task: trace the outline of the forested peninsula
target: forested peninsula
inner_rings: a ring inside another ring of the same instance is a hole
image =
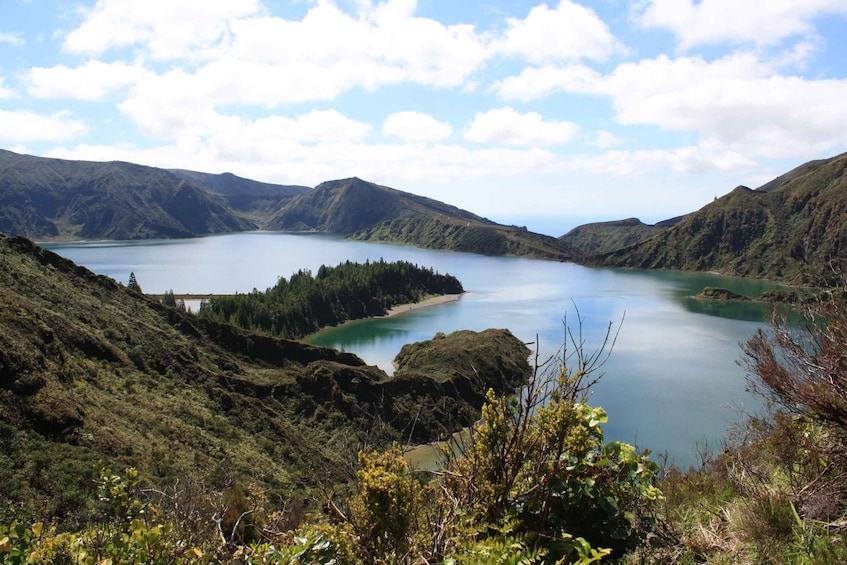
[[[337,325],[349,320],[385,315],[393,307],[403,304],[417,303],[432,295],[457,295],[464,292],[462,285],[455,277],[404,261],[388,262],[381,260],[362,264],[347,261],[335,267],[321,266],[315,276],[308,270],[298,271],[288,279],[281,277],[275,286],[263,292],[256,290],[250,293],[214,297],[202,303],[199,314],[202,318],[233,324],[246,329],[259,331],[290,339],[301,338],[324,327]]]

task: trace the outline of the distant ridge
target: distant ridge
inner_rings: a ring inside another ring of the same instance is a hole
[[[0,150],[0,232],[42,240],[53,239],[116,239],[182,238],[205,234],[230,232],[257,229],[253,221],[237,215],[218,197],[166,170],[123,162],[102,162],[76,161],[36,157]]]
[[[684,215],[650,225],[643,223],[637,218],[585,224],[575,228],[559,238],[560,241],[567,244],[586,255],[608,252],[623,248],[648,238],[682,221]]]
[[[353,233],[386,221],[405,218],[425,218],[439,216],[457,221],[474,222],[495,225],[491,221],[456,207],[434,200],[352,177],[324,182],[313,189],[297,196],[269,222],[269,229],[342,233]]]
[[[800,166],[755,190],[742,186],[687,216],[674,226],[629,247],[596,255],[590,262],[604,266],[720,272],[724,274],[783,280],[800,284],[825,284],[835,269],[843,269],[847,253],[847,153],[829,159],[813,161]]]
[[[270,216],[295,196],[311,189],[310,187],[298,185],[284,185],[262,182],[242,177],[229,173],[213,174],[180,169],[169,169],[174,175],[202,187],[209,192],[221,196],[230,207],[239,212],[247,214],[263,228]]]
[[[169,170],[121,162],[102,163],[33,157],[0,150],[0,232],[41,240],[109,239],[113,240],[175,238],[185,238],[208,234],[257,230],[306,231],[342,234],[356,239],[494,255],[515,255],[567,261],[579,255],[566,243],[513,226],[503,226],[455,206],[356,178],[327,181],[312,189],[304,186],[264,183],[228,173],[213,174],[181,169]]]
[[[521,228],[501,225],[467,211],[441,202],[372,183],[355,177],[322,183],[314,189],[296,196],[269,224],[269,229],[344,233],[357,240],[397,243],[435,249],[445,249],[491,255],[515,255],[558,260],[570,260],[579,254],[565,244],[551,237],[533,233]]]

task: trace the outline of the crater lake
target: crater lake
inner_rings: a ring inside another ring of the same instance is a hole
[[[302,268],[316,272],[321,265],[335,265],[343,261],[404,260],[458,277],[467,292],[460,300],[391,316],[350,322],[309,337],[306,341],[351,352],[391,373],[393,358],[404,344],[463,329],[505,328],[537,350],[541,360],[557,355],[566,339],[565,323],[589,353],[599,347],[610,324],[619,334],[601,380],[594,388],[590,403],[605,407],[610,419],[604,428],[607,440],[625,440],[683,467],[697,464],[700,451],[718,449],[733,423],[762,406],[760,400],[746,392],[745,372],[737,363],[743,355],[739,344],[752,335],[768,314],[765,306],[755,303],[704,303],[691,297],[707,286],[719,286],[752,297],[779,285],[766,281],[723,277],[709,274],[586,268],[577,264],[509,257],[492,257],[383,244],[347,241],[335,235],[250,232],[181,240],[110,241],[42,244],[49,249],[89,269],[126,284],[132,271],[144,292],[158,294],[170,290],[177,294],[234,294],[267,289]]]

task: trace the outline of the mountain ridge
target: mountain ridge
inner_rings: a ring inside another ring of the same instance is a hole
[[[715,271],[729,275],[776,279],[797,284],[825,285],[844,264],[847,253],[847,153],[830,158],[805,163],[754,190],[742,185],[689,215],[675,225],[628,247],[595,255],[588,261],[599,266],[700,271]]]
[[[454,206],[425,197],[408,193],[353,177],[323,183],[311,191],[298,195],[268,224],[272,229],[345,233],[353,240],[395,243],[434,249],[441,249],[492,255],[515,255],[557,260],[570,260],[579,255],[567,245],[551,237],[538,234],[513,226],[505,226]]]
[[[255,229],[255,224],[232,213],[222,201],[195,185],[177,177],[165,170],[119,161],[104,162],[74,161],[36,157],[0,150],[0,232],[43,240],[56,239],[141,239],[187,237],[198,235]]]
[[[578,226],[558,238],[561,242],[566,243],[586,256],[615,250],[626,247],[648,238],[674,225],[685,217],[679,216],[651,224],[646,224],[637,218],[590,223]]]
[[[220,196],[232,208],[255,222],[260,228],[265,227],[271,215],[297,195],[310,189],[310,187],[299,185],[283,185],[263,182],[238,176],[229,172],[214,174],[182,169],[168,169],[171,173],[178,177],[201,186],[211,193]]]
[[[342,234],[358,240],[377,241],[486,254],[516,255],[568,261],[580,255],[563,242],[513,226],[504,226],[452,205],[353,177],[327,181],[314,188],[258,182],[227,173],[217,175],[182,169],[162,169],[118,161],[110,162],[73,161],[29,156],[0,150],[0,231],[42,241],[100,239],[126,240],[133,239],[186,238],[215,233],[228,233],[257,230],[310,231]],[[412,220],[417,227],[410,229]]]

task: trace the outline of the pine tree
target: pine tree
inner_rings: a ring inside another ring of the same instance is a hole
[[[143,293],[143,292],[137,280],[134,272],[131,272],[128,284],[128,288],[135,291],[139,293]]]

